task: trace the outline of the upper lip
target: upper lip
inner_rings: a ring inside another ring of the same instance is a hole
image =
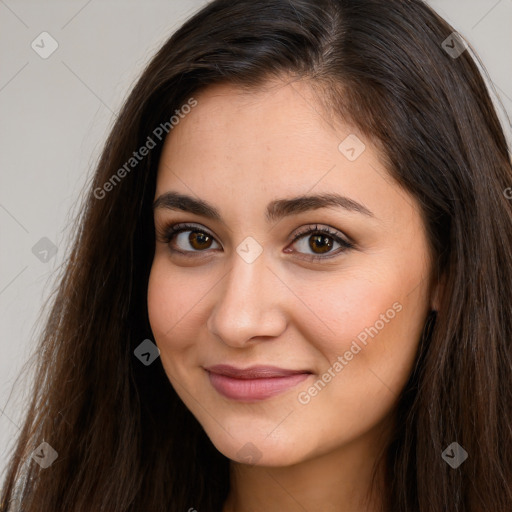
[[[204,368],[207,371],[221,375],[241,379],[256,379],[261,378],[284,377],[297,374],[312,373],[307,370],[297,370],[285,369],[273,366],[261,365],[252,366],[247,368],[236,368],[236,367],[224,364],[220,364]]]

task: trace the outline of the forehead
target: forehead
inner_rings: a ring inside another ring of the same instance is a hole
[[[262,181],[277,180],[282,176],[289,180],[291,172],[295,180],[307,179],[331,168],[341,156],[338,147],[343,138],[358,130],[339,123],[335,126],[319,100],[316,92],[304,81],[287,82],[275,80],[259,88],[244,90],[232,84],[219,84],[208,87],[193,96],[198,104],[175,126],[167,137],[162,155],[160,177],[164,179],[165,168],[178,172],[186,167],[188,176],[194,175],[194,169],[201,168],[204,178],[214,177],[218,179],[242,177],[260,177]]]
[[[409,219],[417,213],[417,204],[389,175],[380,153],[371,142],[355,128],[340,121],[333,125],[333,116],[327,115],[315,91],[305,82],[276,82],[262,88],[247,91],[231,84],[220,84],[209,87],[192,96],[198,103],[188,114],[184,115],[166,138],[159,166],[155,198],[169,191],[194,196],[218,207],[223,218],[243,223],[263,216],[272,200],[313,194],[338,193],[366,206],[380,222],[395,224],[397,219],[405,216]],[[348,141],[359,141],[363,148],[357,158],[348,158],[343,149]]]

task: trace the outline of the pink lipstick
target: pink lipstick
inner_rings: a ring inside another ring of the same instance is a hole
[[[204,369],[208,372],[210,382],[217,392],[226,397],[234,400],[252,402],[266,399],[288,390],[309,377],[312,372],[305,370],[292,370],[284,369],[273,366],[253,366],[245,369],[241,369],[228,365],[215,365]]]

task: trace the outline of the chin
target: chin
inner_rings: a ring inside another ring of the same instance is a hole
[[[309,456],[304,450],[304,446],[290,435],[283,434],[277,438],[265,437],[265,435],[245,433],[236,437],[232,437],[224,431],[220,432],[216,432],[213,436],[205,429],[207,434],[217,450],[232,461],[252,466],[266,466],[271,467],[288,466],[299,463]]]

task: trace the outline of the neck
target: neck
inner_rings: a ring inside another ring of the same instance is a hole
[[[290,466],[279,467],[253,466],[230,461],[230,491],[222,512],[301,512],[312,510],[321,510],[325,512],[385,512],[383,491],[384,485],[384,461],[377,462],[383,446],[382,439],[376,440],[374,431],[365,435],[342,447]],[[376,492],[371,494],[373,471],[378,462],[375,477]]]

